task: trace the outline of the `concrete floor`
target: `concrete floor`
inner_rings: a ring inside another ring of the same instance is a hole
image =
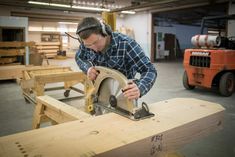
[[[177,62],[159,62],[155,65],[158,71],[158,76],[157,80],[155,84],[149,93],[139,101],[144,101],[148,104],[155,102],[172,98],[182,97],[191,98],[196,98],[213,102],[221,104],[226,110],[225,118],[224,129],[218,132],[212,134],[202,139],[199,139],[189,144],[181,149],[180,152],[182,154],[186,157],[235,157],[235,93],[230,97],[223,97],[218,94],[218,92],[214,91],[197,88],[191,91],[185,90],[182,84],[183,67],[181,61]],[[21,90],[15,81],[0,81],[0,136],[4,136],[28,130],[31,130],[32,118],[34,107],[34,105],[32,104],[25,103],[25,101],[21,94]],[[71,66],[74,70],[78,70],[77,66],[73,59],[66,60],[50,60],[50,64],[55,64],[65,66]]]

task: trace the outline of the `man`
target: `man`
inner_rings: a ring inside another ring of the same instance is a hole
[[[151,63],[149,59],[144,53],[142,49],[136,41],[120,33],[112,32],[109,26],[103,23],[97,19],[93,17],[88,17],[83,19],[79,25],[78,25],[76,34],[78,35],[81,44],[75,58],[78,65],[83,72],[85,72],[90,80],[95,80],[99,73],[96,71],[95,66],[103,66],[118,70],[122,73],[129,79],[134,79],[137,72],[141,75],[140,79],[132,81],[123,89],[123,93],[129,100],[133,100],[138,98],[146,94],[150,89],[153,85],[156,79],[157,73],[154,67]]]

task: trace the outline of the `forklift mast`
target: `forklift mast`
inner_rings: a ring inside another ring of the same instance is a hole
[[[204,34],[204,29],[206,26],[207,22],[212,21],[216,21],[217,23],[217,28],[221,28],[220,27],[219,25],[222,20],[227,20],[225,21],[231,20],[235,20],[235,14],[231,14],[231,15],[212,16],[205,17],[202,19],[201,24],[200,34]],[[222,37],[221,34],[221,29],[219,29],[219,35],[217,39],[218,41],[219,39],[221,44],[218,46],[216,47],[222,47],[228,49],[235,49],[235,36],[227,37]]]

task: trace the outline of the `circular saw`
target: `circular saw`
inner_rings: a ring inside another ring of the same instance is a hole
[[[94,92],[94,105],[102,110],[102,113],[105,113],[106,111],[110,112],[110,111],[118,114],[133,120],[137,120],[146,118],[154,116],[154,114],[150,113],[148,107],[146,103],[142,103],[142,107],[138,107],[137,100],[128,100],[123,94],[123,88],[129,83],[133,83],[125,77],[122,73],[116,70],[105,67],[97,66],[94,68],[97,70],[99,74],[94,82],[95,91]]]

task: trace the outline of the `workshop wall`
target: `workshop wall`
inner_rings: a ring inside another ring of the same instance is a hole
[[[124,26],[125,27],[127,27],[132,28],[134,33],[135,39],[140,45],[143,49],[147,56],[150,57],[151,47],[151,16],[153,16],[149,13],[138,13],[134,15],[125,15],[125,16],[121,18],[117,18],[117,22],[116,23],[117,27],[116,27],[117,29]]]
[[[234,30],[235,26],[235,20],[230,20],[228,23],[228,37],[235,36],[235,28]],[[233,1],[233,4],[231,0],[230,2],[229,9],[229,16],[231,14],[235,14],[235,5]]]

